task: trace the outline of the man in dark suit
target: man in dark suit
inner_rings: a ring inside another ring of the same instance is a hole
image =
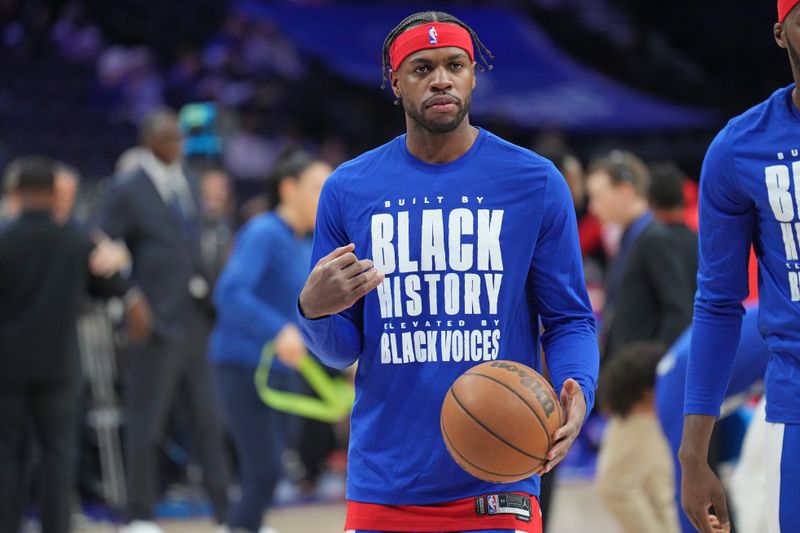
[[[140,533],[161,532],[153,520],[154,505],[158,496],[158,449],[172,402],[178,399],[187,410],[193,448],[198,452],[205,486],[221,524],[227,511],[227,477],[221,421],[218,413],[206,355],[207,334],[210,330],[210,288],[203,264],[200,240],[200,203],[198,186],[181,165],[182,137],[176,114],[167,110],[158,110],[144,118],[141,128],[141,143],[145,149],[139,167],[128,173],[116,176],[101,209],[100,228],[113,239],[124,238],[132,257],[131,281],[144,292],[151,304],[154,314],[153,335],[147,342],[133,348],[123,372],[126,413],[126,453],[128,489],[128,524],[126,531]]]
[[[692,283],[682,257],[675,249],[675,243],[671,232],[653,217],[648,201],[650,182],[649,169],[642,160],[630,152],[614,151],[608,156],[597,159],[591,164],[587,182],[591,210],[603,224],[618,224],[623,231],[618,252],[609,268],[606,285],[606,302],[602,317],[603,358],[613,357],[615,351],[634,341],[655,341],[670,345],[689,324],[692,316],[693,296]]]
[[[32,157],[13,162],[7,181],[17,203],[19,216],[0,230],[0,532],[11,533],[17,532],[25,501],[22,479],[28,455],[27,448],[32,430],[41,447],[43,483],[40,509],[43,533],[69,533],[76,463],[79,408],[78,397],[81,375],[76,332],[78,304],[84,293],[107,297],[121,296],[127,302],[131,341],[139,341],[149,333],[149,312],[143,299],[118,276],[104,277],[93,274],[90,265],[95,246],[85,234],[71,225],[63,225],[53,220],[55,163],[44,158]]]
[[[682,170],[673,162],[667,161],[651,165],[651,183],[649,195],[650,204],[655,218],[664,225],[673,238],[674,251],[679,257],[686,276],[690,283],[690,290],[693,296],[697,288],[698,252],[698,235],[686,225],[685,201],[683,191],[686,177]]]

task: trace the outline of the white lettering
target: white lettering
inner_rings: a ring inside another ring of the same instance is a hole
[[[445,312],[449,315],[454,315],[458,314],[460,301],[459,297],[459,278],[457,274],[449,273],[444,276],[444,304]]]
[[[418,271],[418,261],[410,261],[409,230],[409,215],[408,211],[398,212],[398,220],[397,218],[398,230],[397,234],[398,240],[398,254],[399,272],[403,273],[408,272],[414,272]]]
[[[765,168],[765,174],[766,183],[770,205],[776,218],[780,222],[790,222],[794,216],[794,208],[789,190],[790,184],[789,168],[784,165],[774,165]]]
[[[446,264],[444,234],[442,210],[423,210],[422,215],[421,258],[421,271],[442,271],[446,269]]]
[[[473,212],[468,209],[460,208],[452,210],[449,217],[449,251],[450,267],[456,271],[468,271],[472,266],[473,260],[472,256],[473,252],[473,244],[462,244],[461,239],[463,235],[473,235],[474,230],[473,226],[474,222]]]
[[[375,268],[386,275],[393,273],[395,270],[395,258],[394,249],[391,242],[393,238],[394,227],[392,215],[386,213],[373,215],[371,221],[372,255]]]
[[[477,254],[477,266],[478,270],[486,270],[503,271],[503,264],[500,243],[500,234],[502,225],[504,210],[496,210],[480,209],[478,212],[477,235],[478,239],[477,244],[478,249]]]
[[[498,313],[498,301],[503,274],[484,274],[484,275],[489,303],[489,313],[494,315]],[[498,321],[495,321],[496,326]]]
[[[791,300],[794,302],[800,301],[800,277],[797,272],[790,272],[788,273],[791,292]]]

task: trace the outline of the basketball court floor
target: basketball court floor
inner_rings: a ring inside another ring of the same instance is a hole
[[[552,513],[552,524],[548,530],[557,533],[586,533],[587,529],[594,533],[619,533],[620,529],[615,524],[613,519],[605,509],[591,486],[586,482],[565,482],[556,488]],[[290,507],[277,510],[271,514],[269,524],[281,533],[342,533],[345,509],[343,505],[332,505]],[[215,527],[208,520],[160,521],[166,533],[214,533]],[[90,533],[113,533],[116,528],[107,524],[85,524],[75,531]]]

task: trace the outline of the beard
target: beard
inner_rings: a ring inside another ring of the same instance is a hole
[[[790,58],[791,64],[793,69],[796,73],[800,73],[800,56],[797,52],[793,45],[792,45],[787,38],[786,42],[788,54]]]
[[[447,122],[432,121],[425,118],[424,111],[424,103],[422,104],[423,109],[418,109],[405,100],[402,100],[404,111],[409,117],[430,133],[439,134],[448,133],[456,129],[461,123],[467,115],[471,106],[471,94],[469,94],[463,102],[458,101],[459,108],[458,112],[454,118]]]

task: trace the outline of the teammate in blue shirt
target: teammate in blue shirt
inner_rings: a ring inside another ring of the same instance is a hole
[[[759,327],[771,354],[765,377],[769,460],[768,483],[772,505],[769,511],[770,532],[800,532],[800,507],[795,502],[800,489],[800,348],[800,186],[800,93],[795,86],[800,77],[800,10],[797,0],[779,0],[774,35],[779,46],[788,52],[795,84],[775,92],[769,99],[730,121],[714,140],[706,156],[700,182],[699,269],[691,352],[687,373],[684,433],[680,453],[683,475],[683,506],[692,523],[702,531],[711,531],[707,521],[711,505],[724,528],[729,522],[722,486],[705,461],[710,435],[734,366],[747,287],[747,269],[749,248],[753,243],[759,266]]]
[[[692,337],[691,326],[679,337],[658,365],[655,390],[656,410],[659,420],[672,452],[676,478],[676,499],[680,507],[680,488],[681,472],[678,455],[684,419],[684,404],[686,372]],[[769,351],[758,330],[758,306],[748,308],[742,322],[741,336],[729,385],[725,393],[723,415],[729,414],[754,394],[758,394],[762,390],[765,371],[769,357]],[[691,533],[695,530],[685,513],[679,509],[680,525],[684,533]]]
[[[272,210],[254,217],[239,232],[229,259],[219,278],[214,292],[217,320],[209,342],[209,354],[219,395],[220,406],[237,453],[241,482],[239,499],[233,503],[226,524],[235,533],[255,533],[261,531],[265,512],[272,504],[273,494],[282,473],[281,457],[290,439],[290,415],[265,405],[254,384],[254,374],[261,363],[262,349],[266,343],[273,343],[276,356],[271,365],[268,380],[271,389],[293,392],[298,388],[299,374],[294,370],[307,351],[296,324],[296,298],[305,281],[312,248],[311,235],[314,228],[317,202],[322,185],[332,170],[326,163],[316,160],[302,150],[291,150],[279,157],[267,182],[267,194]]]
[[[585,287],[573,205],[566,182],[549,161],[470,124],[468,113],[476,80],[474,42],[485,65],[489,53],[467,25],[446,13],[424,12],[407,17],[386,38],[383,57],[390,66],[391,88],[405,111],[407,133],[340,166],[324,185],[320,200],[312,257],[314,267],[299,298],[300,326],[307,345],[325,364],[341,368],[358,362],[348,466],[348,530],[422,532],[499,531],[541,532],[537,501],[539,476],[506,485],[483,482],[467,474],[450,458],[440,435],[439,415],[444,396],[457,377],[476,364],[497,359],[518,361],[539,369],[539,320],[545,329],[541,337],[551,377],[567,414],[542,471],[547,472],[564,457],[593,404],[599,360],[595,323]],[[520,506],[501,506],[496,513],[479,514],[476,498],[517,492]]]

